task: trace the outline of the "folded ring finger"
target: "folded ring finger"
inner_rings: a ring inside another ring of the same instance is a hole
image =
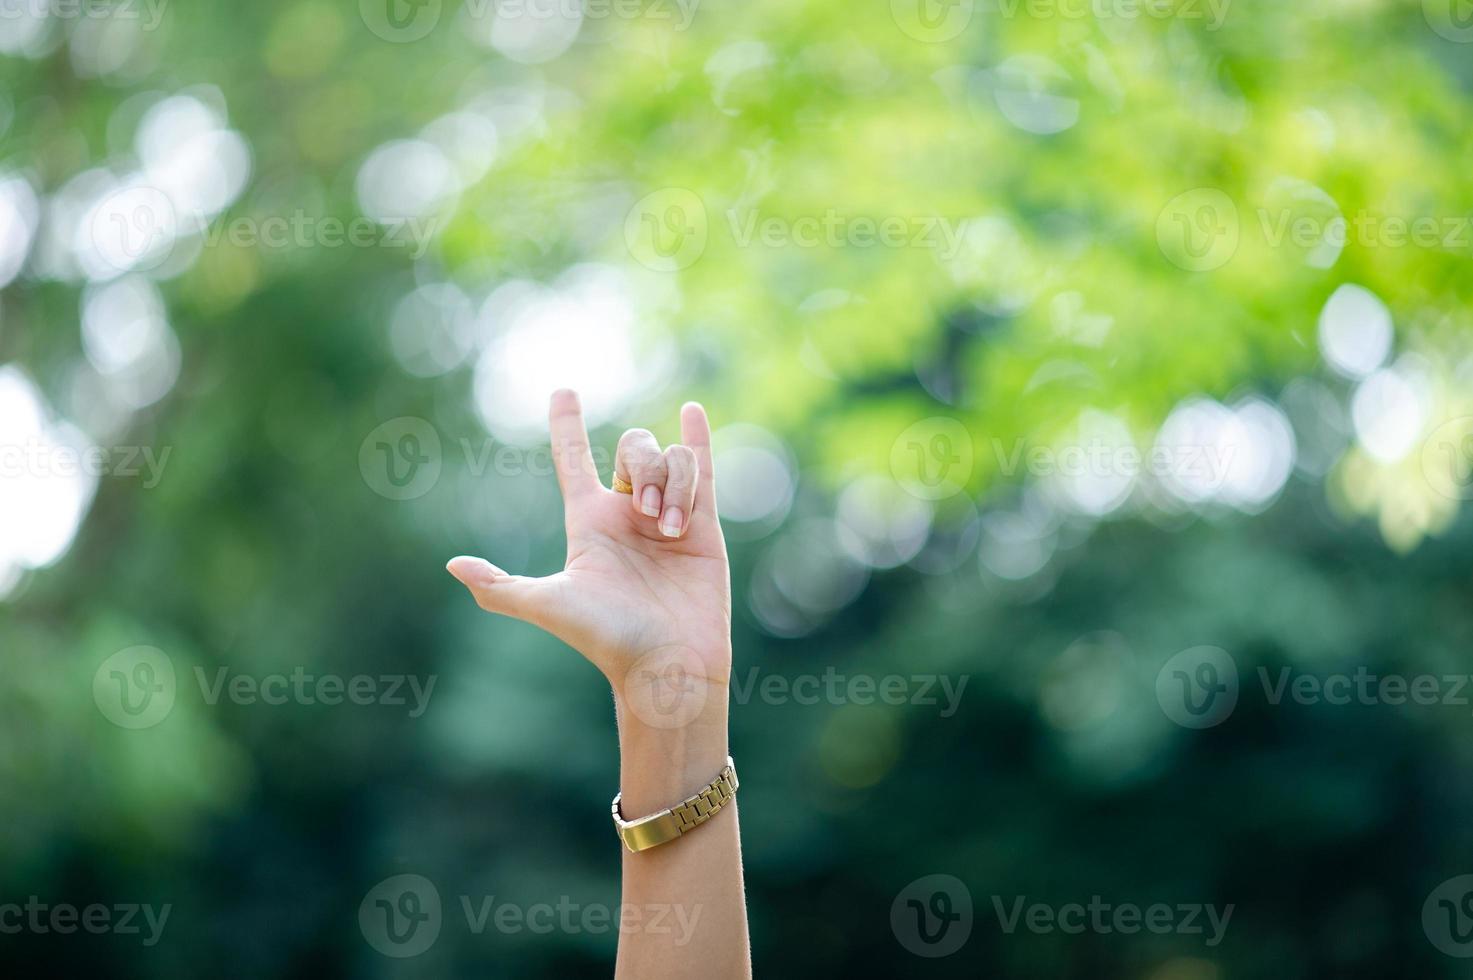
[[[647,516],[658,517],[661,512],[668,471],[665,457],[652,433],[644,429],[629,429],[621,436],[616,450],[615,473],[617,477],[632,486],[632,507]]]

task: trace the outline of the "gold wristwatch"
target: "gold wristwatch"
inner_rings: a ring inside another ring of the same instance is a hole
[[[619,837],[630,851],[638,852],[670,842],[708,820],[733,799],[738,788],[738,782],[733,760],[728,756],[726,765],[712,782],[694,795],[674,806],[649,816],[630,821],[623,820],[620,808],[621,793],[615,796],[612,803],[612,818]]]

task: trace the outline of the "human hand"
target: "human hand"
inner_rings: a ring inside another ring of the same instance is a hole
[[[632,496],[604,488],[595,468],[577,394],[564,389],[551,396],[550,419],[553,453],[565,507],[567,555],[563,571],[541,578],[510,574],[482,558],[457,557],[446,566],[486,610],[536,624],[575,648],[606,675],[620,701],[641,722],[657,728],[678,728],[704,715],[724,726],[725,692],[731,669],[729,572],[725,545],[717,514],[710,431],[704,408],[689,402],[681,410],[682,443],[661,451],[653,435],[640,428],[625,432],[616,450],[615,473],[634,487]],[[720,719],[708,717],[718,706]]]

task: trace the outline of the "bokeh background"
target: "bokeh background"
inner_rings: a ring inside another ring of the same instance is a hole
[[[531,628],[482,615],[442,566],[462,552],[535,574],[560,567],[561,506],[541,446],[547,392],[578,387],[605,455],[631,423],[673,441],[679,402],[702,398],[713,414],[735,596],[733,751],[739,765],[754,954],[759,975],[1192,979],[1467,977],[1473,948],[1472,690],[1473,452],[1473,12],[1463,0],[592,0],[0,1],[0,904],[171,906],[161,934],[0,926],[6,976],[531,977],[610,974],[616,937],[604,930],[471,928],[461,905],[616,907],[618,855],[607,817],[618,762],[607,687],[577,656]],[[1112,906],[1233,906],[1226,931],[1004,928],[1018,899],[1055,910],[1095,898]],[[374,927],[372,898],[399,881],[439,896],[438,936],[412,958]],[[273,675],[368,681],[362,703],[251,694]],[[1336,677],[1370,685],[1333,704]]]

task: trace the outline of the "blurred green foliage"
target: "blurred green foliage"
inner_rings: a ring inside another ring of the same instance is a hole
[[[177,381],[154,403],[85,413],[84,294],[109,277],[46,271],[41,241],[63,218],[43,214],[27,267],[0,294],[0,364],[15,364],[97,444],[171,449],[158,485],[105,475],[64,558],[26,574],[0,604],[0,901],[172,903],[164,939],[147,948],[133,935],[0,934],[7,976],[550,976],[610,973],[612,935],[469,932],[458,898],[617,904],[618,856],[605,822],[617,760],[607,688],[577,657],[529,627],[485,617],[440,567],[465,551],[535,574],[560,566],[560,506],[550,477],[489,471],[469,448],[520,441],[486,406],[502,387],[604,371],[598,343],[539,352],[550,363],[497,363],[497,289],[526,280],[557,291],[590,268],[619,282],[636,371],[618,382],[595,439],[610,450],[625,423],[674,439],[674,406],[701,397],[719,425],[760,425],[793,459],[791,507],[731,527],[738,674],[969,677],[954,716],[927,705],[750,703],[732,708],[758,974],[1137,977],[1158,980],[1462,975],[1425,934],[1422,903],[1440,882],[1470,870],[1467,707],[1269,704],[1258,672],[1468,674],[1471,523],[1416,447],[1388,462],[1357,439],[1356,386],[1323,365],[1319,318],[1337,288],[1356,283],[1380,298],[1395,324],[1394,357],[1422,385],[1418,437],[1468,413],[1473,50],[1434,0],[1280,3],[1173,4],[1171,16],[1071,15],[1041,4],[915,4],[712,0],[641,4],[638,17],[585,15],[575,39],[486,3],[397,7],[434,24],[415,41],[385,35],[377,3],[164,4],[155,30],[122,16],[0,16],[0,176],[20,174],[45,202],[87,170],[136,168],[136,131],[149,106],[181,92],[217,108],[250,149],[249,177],[209,228],[299,214],[350,223],[374,206],[362,177],[375,152],[461,111],[494,124],[494,148],[428,142],[482,163],[426,205],[427,249],[179,240],[170,263],[153,270],[180,353]],[[1253,507],[1173,500],[1142,487],[1090,513],[1007,466],[998,445],[1064,449],[1102,412],[1145,448],[1177,407],[1193,397],[1283,404],[1301,465]],[[867,567],[840,512],[850,487],[881,477],[879,548],[909,506],[902,432],[937,418],[960,420],[975,443],[962,492],[920,511],[933,543]],[[1231,902],[1237,910],[1221,946],[1190,935],[1004,934],[991,901]],[[435,676],[430,706],[205,703],[194,677],[230,673]],[[435,881],[447,911],[435,948],[411,961],[383,957],[364,940],[357,909],[375,883],[405,872]],[[941,871],[967,883],[978,920],[964,950],[944,960],[914,958],[891,931],[891,902],[913,879]],[[1203,732],[1174,726],[1157,703],[1157,674],[1171,655],[1204,644],[1231,652],[1243,686],[1234,716]],[[166,652],[181,691],[163,722],[129,731],[100,713],[92,685],[107,658],[140,645]],[[445,370],[410,373],[392,325],[402,300],[424,285],[453,287],[480,311]],[[441,440],[439,481],[414,500],[390,500],[359,456],[380,425],[426,419]],[[1464,236],[1416,246],[1360,237],[1327,246],[1326,229],[1359,216],[1435,222]],[[1204,191],[1229,200],[1236,247],[1191,243]],[[902,247],[855,244],[857,219],[905,224]],[[794,245],[798,225],[834,217],[845,241]],[[1282,395],[1296,379],[1329,408],[1305,417]],[[700,247],[656,248],[668,217]],[[1315,230],[1304,243],[1276,234],[1299,219]],[[743,236],[775,218],[779,243]],[[429,179],[411,167],[388,190]]]

